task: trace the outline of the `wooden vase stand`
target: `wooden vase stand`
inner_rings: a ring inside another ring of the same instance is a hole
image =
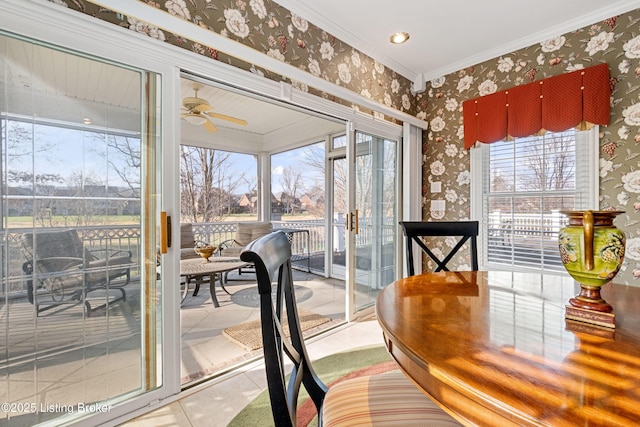
[[[569,300],[570,305],[566,305],[565,318],[572,320],[591,324],[608,328],[615,328],[615,315],[613,312],[613,307],[604,300],[600,294],[600,286],[596,287],[592,287],[580,284],[580,294]]]

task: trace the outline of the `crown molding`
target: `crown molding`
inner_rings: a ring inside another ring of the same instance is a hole
[[[302,17],[321,29],[329,32],[333,36],[384,65],[409,80],[413,80],[420,72],[420,70],[413,70],[398,62],[394,59],[378,51],[367,41],[363,39],[341,26],[337,26],[335,22],[321,14],[317,10],[313,10],[307,6],[295,0],[273,0],[273,2]]]
[[[587,26],[599,21],[636,9],[640,7],[640,0],[628,0],[608,5],[601,8],[582,15],[574,19],[540,32],[534,33],[526,37],[511,41],[491,49],[450,64],[447,66],[431,71],[427,71],[418,76],[414,80],[414,86],[418,87],[422,81],[426,82],[438,78],[501,56],[539,43],[545,40],[565,34]]]
[[[346,88],[313,75],[294,66],[273,58],[253,48],[225,37],[142,2],[138,1],[116,0],[91,0],[96,4],[131,17],[147,22],[162,29],[179,35],[207,46],[212,46],[239,59],[302,83],[352,103],[424,129],[428,128],[428,123],[411,115],[365,97]]]

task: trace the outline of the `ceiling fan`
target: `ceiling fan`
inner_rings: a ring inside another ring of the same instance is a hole
[[[241,125],[247,125],[246,121],[242,119],[213,112],[213,108],[207,100],[198,97],[199,86],[194,87],[195,97],[185,97],[182,101],[183,106],[182,109],[181,118],[193,125],[203,125],[208,132],[216,132],[217,128],[210,119],[213,118],[225,120]]]

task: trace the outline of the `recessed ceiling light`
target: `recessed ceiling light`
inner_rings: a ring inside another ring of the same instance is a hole
[[[90,118],[84,118],[83,120],[83,124],[88,125],[90,125],[92,122]]]
[[[391,43],[396,44],[400,44],[405,42],[409,39],[410,35],[408,33],[404,32],[398,32],[393,34],[392,34],[390,38]]]

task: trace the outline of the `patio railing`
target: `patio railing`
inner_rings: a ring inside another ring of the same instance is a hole
[[[134,266],[131,270],[131,279],[138,279],[140,274],[138,269],[140,248],[140,228],[135,226],[126,226],[122,227],[112,226],[93,226],[89,227],[73,227],[89,250],[102,250],[106,249],[117,250],[126,250],[132,252],[132,262]],[[23,272],[22,267],[26,259],[22,253],[20,240],[23,233],[32,232],[33,228],[13,228],[4,230],[2,237],[2,271],[7,272],[2,275],[2,287],[0,291],[0,296],[7,294],[11,296],[26,293],[26,277]],[[69,229],[69,227],[52,227],[46,229],[52,231]]]
[[[139,260],[141,243],[140,228],[136,226],[93,226],[75,228],[86,245],[92,250],[103,249],[128,250],[133,254],[132,260],[135,266],[140,264]],[[22,233],[33,232],[33,228],[14,228],[4,230],[0,246],[3,262],[2,271],[6,273],[2,275],[3,284],[0,295],[18,295],[26,292],[26,279],[22,271],[22,266],[25,260],[20,247],[20,237]],[[273,221],[274,229],[291,229],[305,231],[290,234],[294,259],[303,259],[311,254],[318,253],[323,253],[327,250],[325,234],[325,219],[315,220]],[[196,239],[209,242],[216,245],[226,240],[233,239],[236,231],[236,222],[218,222],[216,223],[194,223],[193,228]],[[360,233],[355,241],[358,247],[371,244],[372,232],[372,226],[365,220],[360,221]],[[395,224],[385,224],[383,228],[383,243],[393,242]],[[139,279],[140,271],[135,267],[131,272],[132,280]],[[332,249],[339,250],[343,247],[343,242],[336,242],[337,247]],[[338,223],[338,228],[345,226]],[[69,229],[66,227],[58,229]]]
[[[140,265],[139,260],[141,243],[140,228],[135,226],[94,226],[90,227],[76,227],[80,237],[91,250],[103,249],[128,250],[133,254],[132,261],[135,266]],[[17,296],[26,293],[26,280],[22,268],[25,259],[21,251],[20,240],[22,233],[33,232],[33,228],[13,228],[4,230],[0,247],[3,263],[1,271],[7,272],[2,277],[3,286],[0,290],[0,295]],[[292,233],[292,251],[294,256],[305,257],[310,253],[324,251],[324,220],[311,220],[309,221],[273,221],[274,229],[280,228],[308,230],[308,233]],[[196,239],[210,242],[214,245],[233,238],[236,231],[236,223],[227,222],[217,223],[194,223],[193,226]],[[137,268],[133,268],[130,275],[133,280],[139,279],[140,272]],[[49,230],[64,229],[69,227],[51,228]]]

